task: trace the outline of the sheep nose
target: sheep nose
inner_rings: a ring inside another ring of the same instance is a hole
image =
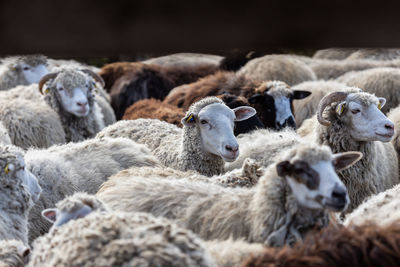
[[[225,146],[226,150],[233,152],[237,152],[239,147],[240,146],[231,146],[227,145]]]
[[[332,192],[332,198],[339,202],[345,202],[346,200],[346,196],[347,194],[346,189],[340,186],[335,186],[334,190]]]
[[[78,104],[77,105],[81,107],[85,107],[87,105],[87,101],[80,101],[76,103]]]
[[[386,123],[385,126],[386,129],[389,130],[394,130],[394,126],[393,123]]]

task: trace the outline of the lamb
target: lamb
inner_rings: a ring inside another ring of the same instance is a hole
[[[300,266],[325,266],[329,267],[337,266],[370,267],[383,266],[381,267],[397,266],[400,261],[400,224],[397,222],[386,227],[382,227],[372,224],[367,224],[360,226],[344,227],[330,226],[317,233],[308,236],[304,241],[291,248],[287,246],[281,249],[267,249],[261,254],[252,256],[244,262],[242,266],[249,267],[268,266],[272,267],[283,266],[291,267]]]
[[[41,213],[44,209],[54,207],[57,202],[76,192],[86,192],[92,194],[96,193],[102,183],[110,176],[126,168],[137,166],[160,166],[160,164],[144,145],[137,144],[130,140],[125,138],[103,138],[102,140],[94,139],[87,140],[79,143],[71,143],[63,145],[54,146],[47,149],[31,149],[26,152],[25,159],[27,167],[38,179],[43,191],[39,200],[33,208],[29,215],[29,235],[30,241],[47,232],[50,226],[48,222],[42,218]]]
[[[71,221],[60,227],[53,228],[49,233],[37,239],[34,244],[34,249],[28,266],[196,266],[211,267],[216,266],[200,239],[190,231],[179,227],[175,224],[163,218],[158,218],[146,213],[135,213],[113,212],[107,213],[93,212],[83,218]]]
[[[5,58],[2,63],[0,67],[0,91],[7,90],[19,85],[29,85],[33,83],[38,83],[42,76],[48,73],[47,64],[47,58],[42,55],[28,55],[24,56],[20,56]]]
[[[15,240],[1,240],[0,243],[0,266],[7,267],[23,267],[27,263],[29,259],[30,249],[24,245],[21,241]]]
[[[0,210],[0,222],[1,226],[0,231],[0,240],[17,240],[23,242],[24,244],[28,244],[28,214],[33,205],[33,202],[38,200],[41,192],[41,189],[35,176],[30,171],[25,168],[25,163],[23,159],[23,151],[15,146],[0,145],[0,167],[1,171],[0,178],[0,195],[2,200]]]
[[[400,216],[398,210],[399,199],[400,185],[396,185],[396,186],[392,188],[371,197],[367,199],[356,209],[345,217],[344,224],[347,225],[354,224],[361,225],[367,222],[375,224],[381,226],[387,226],[393,223],[399,222]]]
[[[323,97],[327,94],[336,91],[340,91],[347,87],[346,85],[335,81],[329,81],[319,80],[315,81],[309,81],[298,84],[292,87],[293,90],[299,90],[311,92],[311,96],[305,98],[301,101],[293,101],[293,112],[296,122],[297,127],[300,127],[302,125],[303,121],[313,116],[317,112],[318,104]]]
[[[351,87],[341,92],[334,92],[327,95],[320,101],[316,120],[320,123],[315,123],[315,128],[311,132],[309,138],[318,143],[330,146],[333,152],[340,152],[352,150],[363,152],[363,158],[353,166],[345,170],[338,173],[341,179],[346,186],[349,192],[351,202],[350,206],[346,211],[347,214],[360,205],[365,198],[383,191],[390,188],[399,183],[397,155],[393,145],[389,142],[394,134],[394,124],[380,110],[386,102],[385,98],[375,96],[365,92],[358,88]]]
[[[204,175],[209,176],[215,175],[223,173],[224,161],[233,161],[238,157],[239,149],[236,139],[233,134],[233,122],[247,119],[255,114],[255,110],[250,107],[239,107],[232,110],[225,105],[221,99],[214,97],[207,97],[193,104],[189,109],[182,121],[183,129],[178,128],[174,125],[152,119],[141,119],[125,121],[120,121],[112,125],[107,127],[98,134],[96,138],[109,137],[128,137],[136,142],[146,144],[153,153],[165,166],[175,168],[181,170],[194,170]]]
[[[316,76],[311,68],[306,64],[300,60],[296,58],[289,55],[265,55],[267,56],[256,58],[251,60],[237,72],[244,75],[248,78],[262,81],[269,80],[277,80],[282,81],[292,86],[305,81],[316,80]]]
[[[348,203],[348,195],[345,187],[336,174],[335,169],[340,170],[353,164],[362,157],[360,152],[349,152],[333,155],[329,147],[310,144],[303,144],[291,150],[276,163],[268,168],[255,187],[249,188],[226,188],[209,183],[189,181],[182,179],[161,179],[157,177],[140,177],[126,170],[111,177],[105,182],[97,193],[97,197],[104,202],[113,210],[149,212],[156,216],[160,216],[175,220],[179,225],[191,230],[206,240],[216,239],[241,238],[249,242],[258,242],[273,246],[281,246],[285,243],[292,243],[303,238],[306,233],[315,228],[326,226],[329,220],[327,209],[338,211],[344,210]]]
[[[130,106],[126,111],[122,119],[125,120],[132,120],[140,118],[146,118],[157,119],[171,123],[181,128],[182,127],[181,120],[185,114],[182,108],[177,107],[155,99],[143,99]],[[234,132],[235,136],[244,133],[246,133],[258,128],[264,128],[263,124],[256,113],[255,115],[243,121],[239,121],[235,122]],[[229,94],[225,94],[217,96],[223,100],[228,107],[233,108],[241,106],[250,106],[245,98]]]
[[[398,106],[400,103],[400,96],[397,92],[400,85],[400,70],[397,68],[373,68],[368,70],[349,72],[337,78],[336,80],[343,83],[347,84],[348,86],[352,86],[360,88],[369,93],[378,95],[385,96],[386,100],[386,103],[382,110],[385,114],[391,109]]]
[[[313,56],[313,58],[318,59],[322,59],[339,60],[343,60],[348,58],[353,52],[357,51],[357,49],[353,48],[327,48],[329,49],[324,49],[316,51]]]
[[[248,79],[241,75],[231,72],[217,72],[216,74],[208,76],[194,83],[174,88],[165,99],[164,102],[175,105],[184,109],[194,102],[204,97],[211,95],[217,95],[227,93],[243,96],[247,99],[251,106],[257,110],[257,114],[265,127],[270,128],[280,129],[286,126],[296,127],[292,112],[292,104],[293,100],[302,99],[308,96],[310,93],[306,91],[301,91],[293,90],[285,83],[277,81],[257,82]]]

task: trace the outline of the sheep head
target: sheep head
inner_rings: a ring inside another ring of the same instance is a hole
[[[47,64],[47,58],[42,55],[28,55],[19,57],[13,62],[9,65],[10,70],[14,72],[17,77],[18,75],[18,84],[25,85],[29,85],[34,83],[38,83],[43,76],[48,73]]]
[[[381,97],[377,97],[371,94],[364,92],[360,89],[356,88],[349,88],[349,90],[345,92],[332,92],[321,99],[318,109],[317,118],[320,124],[326,126],[330,126],[335,119],[339,121],[343,129],[345,129],[354,140],[359,141],[378,141],[389,142],[394,134],[394,124],[380,111],[386,102],[386,99]],[[331,106],[330,115],[330,121],[325,119],[322,115],[327,106],[331,105],[334,101],[337,103],[333,106]]]
[[[93,104],[93,98],[92,91],[94,86],[96,86],[95,81],[98,81],[102,86],[104,83],[100,76],[89,70],[62,69],[61,71],[45,75],[39,82],[39,90],[42,95],[43,93],[43,88],[46,83],[48,84],[44,92],[47,95],[54,99],[51,101],[58,101],[60,106],[66,111],[78,117],[84,117],[88,115]]]

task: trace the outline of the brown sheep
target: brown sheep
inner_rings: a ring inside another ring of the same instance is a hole
[[[356,267],[383,266],[387,267],[394,266],[399,266],[400,258],[400,223],[397,222],[386,227],[380,227],[373,224],[367,224],[360,226],[349,226],[349,228],[332,225],[321,230],[306,237],[303,243],[298,243],[293,247],[286,246],[281,249],[266,249],[263,253],[248,258],[242,265],[247,267],[266,266],[272,267],[275,266],[304,266],[308,267],[313,266],[327,267],[334,266],[349,266]]]

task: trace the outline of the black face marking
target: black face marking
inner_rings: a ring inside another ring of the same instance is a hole
[[[298,160],[292,163],[288,161],[280,162],[277,166],[277,172],[279,176],[283,177],[288,176],[292,178],[298,182],[303,184],[312,191],[318,188],[320,182],[320,178],[318,173],[309,166],[309,164],[303,161]]]

